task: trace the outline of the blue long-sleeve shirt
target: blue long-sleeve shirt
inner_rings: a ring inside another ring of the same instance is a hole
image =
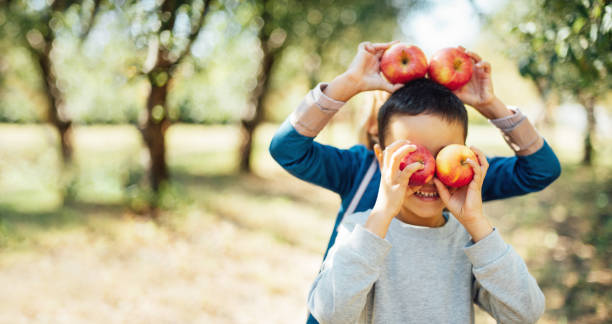
[[[348,149],[341,149],[331,146],[318,143],[313,138],[300,134],[287,119],[277,131],[271,142],[269,149],[271,155],[285,170],[302,180],[324,187],[340,195],[341,199],[341,205],[325,255],[334,244],[338,227],[347,208],[356,192],[361,181],[374,158],[374,152],[368,149],[363,145],[356,145]],[[487,201],[517,196],[541,190],[558,178],[561,172],[561,167],[556,155],[545,141],[543,146],[535,153],[525,156],[500,157],[488,158],[489,166],[482,188],[482,195],[483,201]],[[358,203],[354,212],[365,211],[374,207],[380,183],[380,170],[377,168],[363,195]]]

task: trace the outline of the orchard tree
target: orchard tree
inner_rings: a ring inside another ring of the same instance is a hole
[[[149,178],[153,190],[156,195],[165,181],[169,180],[169,173],[166,157],[166,143],[165,134],[171,122],[168,116],[168,94],[179,64],[190,54],[193,44],[197,38],[204,23],[205,18],[211,7],[212,0],[169,0],[153,2],[136,0],[126,6],[131,28],[131,32],[136,44],[146,48],[146,57],[140,67],[140,75],[144,76],[150,85],[150,89],[146,102],[146,111],[140,122],[139,127],[149,153]]]
[[[86,40],[101,6],[101,0],[66,1],[58,0],[53,1],[9,0],[0,1],[0,6],[7,17],[5,24],[13,24],[10,29],[15,31],[15,36],[17,43],[23,45],[29,50],[40,72],[44,93],[48,102],[47,119],[57,129],[60,139],[61,155],[64,162],[69,164],[72,159],[72,122],[66,110],[64,95],[58,85],[58,72],[55,67],[51,54],[59,33],[73,33],[82,41]],[[69,16],[78,18],[75,20],[66,18]]]
[[[518,37],[519,43],[513,52],[519,63],[519,72],[534,81],[538,90],[545,99],[553,93],[575,100],[582,105],[586,113],[587,125],[584,137],[584,148],[583,163],[590,166],[593,162],[596,121],[594,110],[595,104],[609,92],[612,86],[612,4],[604,0],[573,0],[567,1],[539,0],[519,4],[514,2],[512,6],[519,17],[511,31]]]
[[[260,47],[261,58],[255,86],[248,99],[246,112],[241,120],[242,139],[239,155],[239,168],[241,172],[251,172],[253,137],[256,128],[264,119],[264,103],[270,91],[271,76],[278,67],[278,63],[284,51],[291,46],[301,47],[309,61],[305,63],[304,73],[308,74],[311,85],[316,84],[322,60],[329,59],[337,64],[346,64],[350,62],[338,62],[336,57],[322,57],[327,53],[326,49],[336,42],[349,47],[354,52],[359,42],[367,40],[390,40],[394,27],[400,15],[420,1],[351,1],[347,0],[335,1],[320,0],[308,1],[284,0],[252,0],[241,3],[251,7],[252,19],[248,20],[246,28],[255,23]]]

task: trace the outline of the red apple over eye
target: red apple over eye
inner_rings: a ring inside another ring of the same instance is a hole
[[[414,186],[418,186],[423,185],[427,183],[433,178],[435,171],[436,162],[432,155],[426,147],[416,144],[417,149],[404,157],[399,166],[400,170],[403,170],[406,166],[416,162],[418,162],[425,166],[424,168],[413,173],[409,180],[409,185]]]
[[[414,79],[425,77],[428,67],[426,56],[421,49],[413,45],[409,45],[405,43],[397,43],[388,48],[383,54],[380,63],[381,71],[388,81],[395,84],[408,82]]]
[[[474,173],[472,167],[464,161],[469,158],[474,161],[478,162],[478,159],[474,152],[464,145],[455,144],[451,144],[440,150],[436,157],[436,175],[439,180],[447,186],[457,188],[467,185],[472,180]]]
[[[455,90],[460,88],[467,83],[468,83],[472,75],[473,63],[470,57],[465,52],[455,48],[446,48],[438,51],[432,56],[429,67],[429,77],[436,82],[443,85],[451,90]]]

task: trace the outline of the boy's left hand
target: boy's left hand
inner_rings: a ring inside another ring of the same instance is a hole
[[[491,66],[489,62],[483,61],[479,55],[464,48],[459,45],[458,49],[466,53],[472,60],[474,64],[472,76],[468,83],[453,92],[461,100],[465,103],[473,107],[486,117],[488,118],[489,113],[487,110],[490,105],[492,105],[496,98],[493,90],[493,86],[491,76]]]
[[[482,209],[482,186],[489,165],[484,154],[479,150],[474,147],[470,147],[475,154],[480,162],[469,160],[465,161],[472,167],[474,174],[472,181],[467,185],[456,190],[451,193],[447,187],[438,179],[434,177],[434,182],[440,198],[449,210],[466,229],[470,234],[475,243],[489,234],[493,229],[488,220],[484,217]]]

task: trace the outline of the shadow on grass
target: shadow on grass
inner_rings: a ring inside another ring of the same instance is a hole
[[[252,197],[261,198],[272,198],[270,197],[285,199],[296,203],[311,204],[317,204],[321,201],[314,196],[304,194],[306,186],[311,186],[301,182],[297,186],[293,185],[299,180],[292,179],[285,177],[275,180],[265,178],[252,174],[232,174],[210,175],[195,175],[185,172],[179,171],[173,172],[173,178],[175,182],[188,187],[196,187],[213,189],[216,191],[239,191]],[[330,196],[335,195],[331,192],[328,192]]]
[[[0,205],[0,249],[12,247],[17,247],[31,240],[30,234],[47,230],[67,229],[74,227],[81,227],[85,226],[95,217],[115,217],[119,217],[125,212],[126,208],[122,205],[89,204],[74,202],[53,210],[33,212],[25,212],[8,205]]]

